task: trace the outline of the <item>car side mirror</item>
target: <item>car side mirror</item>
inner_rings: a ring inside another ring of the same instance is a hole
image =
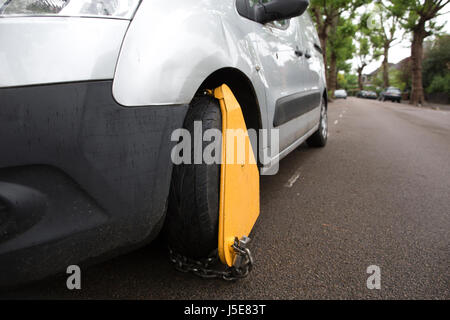
[[[237,8],[239,13],[243,16],[249,19],[263,24],[279,20],[289,19],[294,17],[301,16],[305,12],[309,5],[309,0],[272,0],[266,3],[259,3],[252,7],[249,4],[249,0],[237,0]]]
[[[267,3],[259,5],[256,12],[256,21],[263,24],[274,21],[288,19],[302,15],[305,12],[309,5],[309,0],[273,0]]]

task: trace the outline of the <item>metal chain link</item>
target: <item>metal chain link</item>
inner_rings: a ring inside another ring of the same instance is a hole
[[[174,264],[176,270],[186,273],[190,272],[202,278],[211,279],[220,278],[227,281],[235,281],[235,280],[247,277],[251,271],[253,266],[253,258],[250,251],[246,246],[250,240],[247,236],[240,240],[235,239],[235,243],[232,246],[237,255],[233,267],[223,266],[220,262],[217,250],[216,250],[207,258],[197,260],[189,258],[178,253],[169,248],[169,254],[171,262]]]

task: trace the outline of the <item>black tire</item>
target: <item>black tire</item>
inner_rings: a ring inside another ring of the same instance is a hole
[[[194,150],[194,143],[191,142],[191,164],[174,165],[167,213],[164,230],[170,248],[183,255],[193,258],[205,258],[218,247],[219,192],[220,188],[220,164],[193,164]],[[215,129],[222,130],[222,117],[218,101],[211,97],[204,96],[194,98],[184,121],[184,128],[190,132],[194,138],[194,121],[202,121],[203,132],[208,129]],[[207,145],[212,142],[203,142],[203,148]]]
[[[322,103],[321,110],[320,124],[318,129],[311,137],[307,139],[307,142],[308,146],[316,148],[321,148],[326,146],[328,135],[328,126],[327,107],[325,102],[323,99]]]

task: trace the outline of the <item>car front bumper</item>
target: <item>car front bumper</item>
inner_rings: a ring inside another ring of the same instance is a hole
[[[131,108],[119,105],[112,97],[112,81],[107,80],[43,85],[0,89],[0,285],[9,285],[38,279],[63,270],[73,264],[94,262],[107,254],[151,240],[159,231],[163,221],[171,177],[172,163],[169,155],[174,144],[170,138],[172,131],[182,126],[188,106],[155,106]]]
[[[384,95],[384,99],[389,100],[395,100],[393,101],[401,100],[401,96],[400,96]]]

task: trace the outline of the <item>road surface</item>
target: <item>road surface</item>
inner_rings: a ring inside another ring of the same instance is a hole
[[[350,98],[332,103],[329,107],[330,142],[325,149],[311,149],[303,146],[282,161],[278,175],[261,177],[261,214],[253,233],[252,249],[257,264],[249,278],[233,283],[216,280],[203,280],[192,275],[177,273],[169,263],[163,244],[157,241],[150,246],[82,271],[82,288],[79,292],[66,290],[65,276],[60,276],[0,294],[4,298],[111,298],[134,299],[378,299],[450,299],[449,269],[450,261],[450,112],[417,108],[399,104]],[[379,266],[381,271],[381,290],[369,290],[366,285],[367,269],[371,265]]]

